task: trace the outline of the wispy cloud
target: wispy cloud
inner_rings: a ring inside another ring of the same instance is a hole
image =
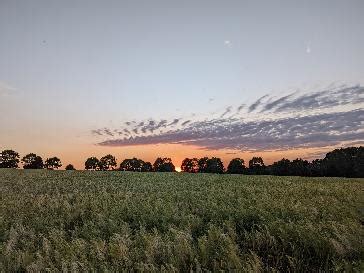
[[[101,130],[99,129],[95,130],[93,130],[91,131],[93,135],[95,135],[102,136],[103,134]]]
[[[181,120],[179,119],[175,119],[170,123],[169,122],[168,126],[173,126],[177,124],[179,124],[177,123]]]
[[[103,131],[106,135],[110,136],[114,136],[114,135],[111,131],[110,129],[106,128],[105,127]]]
[[[191,122],[191,120],[189,120],[182,122],[182,124],[180,125],[184,126]]]
[[[207,118],[203,120],[196,120],[177,118],[169,121],[165,120],[156,121],[151,119],[130,125],[128,129],[123,130],[129,134],[122,137],[111,137],[111,130],[103,129],[93,130],[94,135],[106,137],[99,145],[106,146],[126,146],[176,143],[186,145],[193,145],[201,148],[213,150],[223,149],[247,151],[276,150],[282,150],[306,147],[321,147],[348,142],[356,143],[364,141],[364,88],[360,86],[342,86],[338,88],[303,94],[296,92],[280,97],[263,96],[249,106],[240,105],[231,117],[226,117],[228,113],[232,112],[233,106],[228,106],[220,116]],[[243,108],[245,112],[240,117],[238,112],[243,112]],[[135,132],[132,136],[129,131]],[[259,113],[264,113],[264,117]],[[154,133],[158,128],[158,132]]]
[[[349,87],[345,86],[341,86],[340,88],[331,90],[327,90],[300,95],[296,92],[267,103],[261,105],[262,109],[261,111],[264,112],[270,111],[279,112],[295,111],[304,110],[311,110],[317,108],[321,109],[330,108],[338,106],[349,105],[347,104],[353,105],[360,104],[364,103],[364,87],[358,85]]]
[[[232,106],[228,106],[225,110],[224,113],[219,117],[222,118],[227,115],[227,114],[231,112],[232,108]]]
[[[268,98],[268,95],[263,95],[265,96],[260,97],[257,101],[250,105],[248,109],[248,112],[251,112],[255,110],[261,103],[267,96]]]
[[[274,100],[268,102],[264,104],[262,112],[271,110],[280,105],[287,103],[289,98],[293,96],[294,94],[295,93],[291,93],[291,94],[284,96]]]
[[[237,111],[235,112],[240,113],[240,111],[247,105],[245,104],[241,104],[237,109]]]
[[[156,144],[176,143],[187,145],[193,145],[212,150],[223,149],[250,150],[262,150],[287,149],[303,147],[317,147],[337,144],[344,141],[356,141],[364,139],[363,121],[364,119],[364,110],[352,110],[354,111],[324,114],[320,114],[311,116],[286,118],[275,120],[267,120],[246,122],[238,120],[220,120],[194,122],[185,128],[157,135],[141,136],[123,139],[118,139],[106,140],[98,144],[105,146],[126,146]]]

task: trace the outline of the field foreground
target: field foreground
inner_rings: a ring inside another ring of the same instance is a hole
[[[204,270],[277,271],[362,271],[364,263],[364,179],[286,177],[161,173],[136,173],[116,172],[0,170],[0,271],[37,271],[47,269],[53,271],[108,271],[132,270],[139,271],[199,271]]]

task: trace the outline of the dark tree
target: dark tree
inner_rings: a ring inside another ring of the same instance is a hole
[[[306,160],[298,159],[298,158],[290,162],[290,167],[288,171],[288,175],[299,176],[309,176],[310,174],[310,163]]]
[[[253,157],[249,162],[249,173],[252,174],[265,174],[266,167],[262,158],[260,157]]]
[[[88,170],[98,170],[99,168],[99,160],[95,157],[91,157],[87,159],[85,163],[85,169]]]
[[[292,161],[287,159],[283,159],[269,166],[271,174],[285,176],[289,175],[294,176],[327,176],[331,177],[335,176],[340,177],[364,177],[364,147],[350,147],[346,148],[336,149],[326,154],[325,159],[315,159],[310,163],[306,160],[298,158]]]
[[[19,154],[16,152],[12,150],[5,150],[0,153],[0,168],[18,168],[19,158]]]
[[[171,159],[169,158],[157,158],[153,165],[153,170],[156,172],[175,172],[175,167],[173,164]]]
[[[65,168],[65,170],[76,170],[74,166],[72,164],[68,164]]]
[[[222,162],[220,158],[212,157],[212,158],[207,160],[206,165],[207,163],[206,172],[207,173],[216,173],[220,174],[224,173],[224,167]]]
[[[191,158],[193,159],[187,158],[185,158],[182,163],[181,167],[181,171],[183,172],[196,173],[199,171],[199,160],[196,158]]]
[[[151,163],[149,162],[144,162],[142,169],[142,172],[151,172],[153,171],[153,167]]]
[[[52,170],[60,168],[62,165],[61,160],[57,157],[53,157],[51,158],[47,158],[44,164],[44,167],[47,169]]]
[[[346,148],[336,149],[326,154],[326,155],[323,161],[324,165],[325,172],[325,176],[351,177],[364,177],[364,147],[352,147]]]
[[[239,158],[236,158],[231,160],[227,168],[227,173],[234,174],[241,174],[245,173],[245,169],[244,160]]]
[[[43,169],[43,167],[44,167],[42,158],[33,153],[29,153],[31,154],[28,154],[22,158],[23,168],[26,169]]]
[[[309,166],[310,170],[310,176],[317,176],[315,177],[325,176],[326,170],[325,172],[325,167],[324,160],[322,159],[314,159]]]
[[[198,170],[199,168],[198,172],[203,173],[207,172],[207,165],[208,157],[202,157],[204,158],[200,158],[198,161]]]
[[[114,170],[116,167],[117,166],[116,159],[115,157],[109,154],[100,159],[99,164],[99,169],[103,171],[112,170]]]
[[[149,162],[150,166],[142,160],[141,159],[133,158],[131,159],[125,159],[120,165],[120,170],[122,171],[126,171],[141,172],[150,171],[151,167],[151,165]]]
[[[289,175],[290,167],[290,160],[286,159],[283,158],[282,160],[275,162],[271,165],[271,174],[274,175],[283,176],[287,176]]]
[[[137,171],[139,168],[140,167],[139,162],[137,158],[132,158],[134,159],[124,159],[121,163],[119,169],[122,171]]]

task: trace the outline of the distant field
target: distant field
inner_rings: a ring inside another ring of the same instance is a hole
[[[0,169],[0,271],[22,271],[57,270],[74,271],[105,270],[168,271],[232,270],[245,271],[316,271],[320,270],[363,271],[364,259],[364,179],[280,177],[167,173],[145,173],[25,170],[8,170]]]

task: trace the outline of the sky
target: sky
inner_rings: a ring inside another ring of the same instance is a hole
[[[98,1],[0,0],[0,149],[14,149],[22,155],[33,152],[44,157],[59,156],[64,165],[71,163],[81,169],[88,156],[102,156],[111,152],[119,161],[135,156],[153,162],[157,156],[171,157],[177,166],[186,157],[220,156],[226,164],[231,158],[242,157],[247,162],[253,155],[260,155],[268,164],[283,157],[291,159],[298,157],[309,159],[320,157],[333,148],[364,144],[364,0],[252,1],[208,0]]]

